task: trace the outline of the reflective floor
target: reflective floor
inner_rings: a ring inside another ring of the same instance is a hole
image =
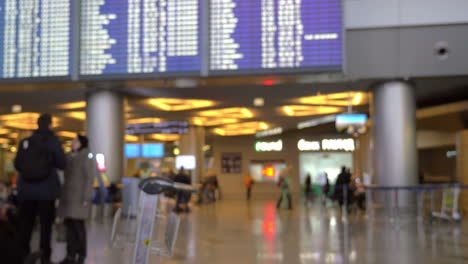
[[[418,221],[410,217],[401,219],[396,223],[387,217],[375,217],[368,220],[364,214],[352,213],[346,221],[335,207],[324,208],[318,205],[306,207],[302,205],[297,207],[292,211],[276,210],[274,201],[256,201],[248,203],[244,201],[222,201],[216,204],[194,207],[192,214],[182,216],[179,233],[172,259],[152,257],[150,263],[197,263],[201,264],[214,263],[297,263],[301,264],[312,263],[468,263],[468,222],[459,224],[454,223]],[[89,255],[87,264],[129,263],[124,251],[110,248],[108,241],[110,234],[110,221],[106,224],[94,222],[89,225]],[[64,256],[65,244],[55,244],[54,249],[54,260],[58,261]]]

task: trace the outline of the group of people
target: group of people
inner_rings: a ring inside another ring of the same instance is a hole
[[[364,210],[365,208],[365,191],[364,187],[362,183],[359,179],[353,177],[350,169],[343,166],[340,173],[337,178],[334,189],[333,194],[330,194],[331,188],[329,181],[328,176],[325,172],[318,174],[319,179],[318,181],[322,188],[322,203],[326,203],[327,199],[331,198],[330,199],[337,202],[341,208],[346,204],[347,208],[350,209],[350,205],[356,202],[358,208]],[[304,188],[305,202],[307,203],[311,200],[313,196],[311,175],[309,173],[306,177],[304,184]]]
[[[278,200],[276,205],[277,209],[283,208],[287,208],[289,210],[293,210],[292,203],[292,194],[291,190],[292,184],[292,180],[289,176],[288,170],[284,169],[280,174],[277,184],[280,190],[280,196]],[[249,202],[251,200],[253,185],[254,187],[255,182],[249,173],[248,173],[244,179],[244,183],[246,190],[246,197]]]
[[[24,263],[31,254],[31,239],[37,216],[39,218],[40,234],[40,250],[38,256],[42,264],[51,263],[52,247],[52,233],[53,225],[57,216],[64,220],[66,235],[66,250],[67,254],[61,264],[81,264],[85,262],[87,245],[86,236],[85,220],[89,218],[92,199],[93,185],[96,174],[96,166],[88,149],[88,140],[85,136],[77,135],[72,142],[72,152],[66,156],[59,140],[52,131],[52,117],[48,114],[42,114],[37,121],[38,127],[31,137],[26,138],[20,142],[14,164],[19,175],[17,181],[17,215],[13,224],[15,231],[14,243],[9,244],[12,249],[9,253],[10,263]],[[3,208],[0,217],[4,220],[12,220],[10,216],[6,215]],[[58,170],[64,170],[64,182],[59,181]]]

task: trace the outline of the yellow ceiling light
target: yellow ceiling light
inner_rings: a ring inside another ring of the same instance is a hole
[[[294,110],[291,108],[293,107],[285,106],[284,105],[283,109],[285,113],[289,116],[294,116]]]
[[[267,124],[263,122],[260,123],[260,128],[263,130],[267,130],[269,128],[268,124]]]
[[[341,107],[327,106],[315,106],[295,105],[291,105],[287,106],[282,106],[282,111],[288,116],[293,116],[297,117],[302,116],[306,116],[323,115],[327,114],[338,113],[344,111],[345,109]]]
[[[147,100],[149,104],[159,109],[166,111],[183,111],[210,107],[215,105],[215,102],[209,100],[191,99],[185,99],[165,98],[155,98]]]
[[[126,142],[137,142],[139,141],[139,137],[134,135],[126,135],[125,138]]]
[[[22,130],[32,130],[37,129],[37,120],[41,114],[37,113],[29,113],[25,112],[25,113],[10,114],[6,115],[1,115],[0,118],[0,123],[3,126],[10,128],[14,128]],[[53,121],[53,126],[55,127],[59,125],[60,123],[60,119],[55,117],[54,117],[52,121]]]
[[[24,112],[26,113],[21,113],[2,115],[0,117],[0,121],[19,121],[36,122],[40,115],[41,114],[36,113]]]
[[[65,114],[65,116],[75,119],[80,120],[86,120],[86,113],[81,111],[77,111],[75,112],[70,112]]]
[[[234,108],[229,108],[210,110],[199,112],[198,115],[202,117],[219,118],[227,118],[246,119],[253,118],[254,114],[250,109],[241,107],[232,107]]]
[[[75,102],[63,104],[57,106],[57,108],[67,110],[73,110],[82,109],[86,108],[86,102],[84,101],[77,101],[79,102]]]
[[[259,131],[264,130],[269,128],[268,124],[264,122],[247,122],[245,123],[231,124],[218,128],[216,128],[212,131],[216,134],[223,136],[249,135],[257,133]]]
[[[327,94],[307,97],[303,97],[296,100],[296,102],[303,104],[317,105],[338,106],[347,106],[351,103],[353,105],[360,105],[367,104],[369,99],[367,93],[359,92],[342,92],[344,93]]]
[[[77,137],[77,133],[76,132],[64,131],[59,131],[61,132],[57,132],[56,134],[61,137],[68,138],[75,138]]]
[[[146,124],[155,123],[159,123],[163,120],[160,118],[139,118],[137,119],[132,119],[127,121],[128,124]]]
[[[2,135],[7,134],[11,132],[11,130],[2,128],[0,128],[0,135]]]
[[[363,99],[363,94],[361,93],[356,93],[353,98],[352,100],[352,104],[355,105],[360,105]]]
[[[152,134],[147,137],[150,139],[160,141],[177,141],[180,137],[179,135],[175,134]]]
[[[248,109],[246,108],[242,108],[241,113],[247,118],[251,118],[253,117],[253,113]]]
[[[205,126],[209,127],[210,126],[217,126],[222,125],[235,123],[239,122],[239,119],[233,118],[217,118],[197,117],[193,117],[191,123],[198,126]]]
[[[19,137],[19,133],[11,133],[6,136],[11,139],[15,139]]]
[[[29,124],[17,122],[7,122],[9,123],[5,123],[5,126],[12,128],[23,130],[33,130],[37,129],[37,125],[35,124]]]

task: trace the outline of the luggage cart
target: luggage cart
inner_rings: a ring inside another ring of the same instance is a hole
[[[431,215],[431,219],[436,218],[452,221],[462,221],[462,215],[460,214],[458,206],[460,193],[461,191],[461,186],[456,185],[454,186],[448,186],[441,188],[442,192],[442,202],[440,212],[435,211],[434,207],[432,205]],[[434,190],[431,195],[431,200],[434,201]]]
[[[163,210],[162,206],[161,198],[166,191],[174,190],[192,192],[194,191],[192,186],[183,184],[176,183],[171,180],[166,178],[157,177],[143,180],[139,185],[140,192],[139,201],[136,218],[130,214],[124,215],[120,208],[116,213],[114,217],[111,238],[111,247],[120,249],[124,256],[127,256],[130,264],[145,264],[149,263],[149,258],[151,254],[164,257],[171,257],[177,236],[180,220],[178,216],[171,211]]]

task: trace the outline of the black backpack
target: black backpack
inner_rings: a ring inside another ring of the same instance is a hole
[[[21,157],[21,175],[24,180],[30,182],[37,182],[42,181],[48,178],[50,174],[51,170],[48,147],[47,146],[47,138],[40,136],[33,136],[26,139],[21,142],[18,155],[22,156]]]

